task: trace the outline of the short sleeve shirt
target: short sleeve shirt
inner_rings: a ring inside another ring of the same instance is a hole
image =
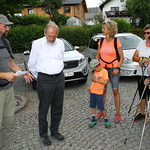
[[[2,48],[1,50],[0,48],[0,72],[10,72],[11,71],[10,68],[10,55],[7,50],[6,48]],[[12,86],[12,83],[10,83],[5,86],[4,87],[0,87],[0,91],[6,89],[7,89]],[[0,46],[4,46],[4,45],[1,39],[0,40]],[[10,43],[7,41],[8,46],[10,47]],[[0,81],[3,80],[5,79],[0,79]]]
[[[143,40],[145,41],[141,41],[138,45],[137,48],[136,48],[139,53],[139,57],[145,57],[149,58],[150,56],[150,47],[146,47],[146,40]],[[142,67],[141,69],[140,64],[137,69],[137,73],[138,75],[142,75]],[[145,76],[149,75],[147,73],[147,67],[143,70],[145,70],[144,73]]]
[[[96,82],[92,82],[91,86],[90,87],[90,92],[94,94],[103,94],[104,90],[104,87],[105,85],[101,83]],[[100,72],[96,72],[95,70],[94,75],[94,76],[102,81],[104,81],[108,80],[108,74],[107,70],[103,68]]]

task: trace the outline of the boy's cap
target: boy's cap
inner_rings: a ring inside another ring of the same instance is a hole
[[[10,22],[7,17],[1,14],[0,15],[0,24],[10,25],[14,23],[12,22]]]
[[[92,71],[93,71],[95,67],[99,65],[101,63],[96,59],[92,59],[90,62],[90,67]]]

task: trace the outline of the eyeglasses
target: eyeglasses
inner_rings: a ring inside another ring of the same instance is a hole
[[[149,35],[150,33],[150,32],[145,32],[143,33]]]
[[[9,25],[5,25],[1,24],[2,26],[3,27],[7,29],[11,28],[10,27]]]

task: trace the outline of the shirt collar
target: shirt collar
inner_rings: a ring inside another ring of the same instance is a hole
[[[51,43],[47,41],[46,36],[44,36],[44,44],[50,44],[50,45],[57,44],[57,40],[58,42],[57,37],[54,43],[52,44]]]

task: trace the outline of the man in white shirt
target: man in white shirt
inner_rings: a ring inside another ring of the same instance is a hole
[[[29,69],[33,75],[37,78],[37,90],[39,101],[39,113],[38,117],[39,121],[39,134],[44,145],[51,145],[51,141],[48,135],[48,126],[47,115],[50,105],[51,107],[51,124],[50,126],[51,136],[55,137],[56,139],[60,141],[64,140],[64,136],[59,133],[59,125],[61,120],[63,104],[64,90],[64,76],[63,71],[64,65],[63,61],[64,57],[64,50],[65,50],[63,41],[62,40],[57,38],[57,37],[59,30],[57,25],[53,22],[49,22],[44,30],[44,32],[45,36],[41,38],[36,40],[33,42],[30,56],[28,64]]]

